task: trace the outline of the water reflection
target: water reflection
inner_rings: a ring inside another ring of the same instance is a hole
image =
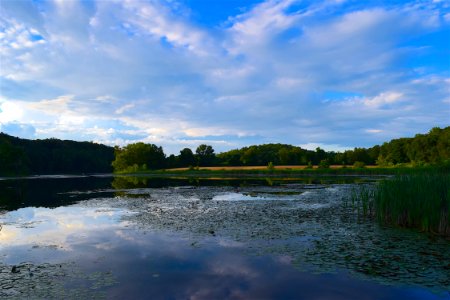
[[[365,297],[369,299],[431,299],[448,298],[450,246],[446,240],[433,240],[414,232],[381,228],[370,220],[360,220],[341,202],[352,186],[348,179],[270,180],[212,180],[153,179],[140,177],[94,178],[66,179],[39,179],[15,181],[0,181],[0,189],[3,208],[11,211],[0,214],[0,221],[3,225],[0,235],[0,297],[11,296],[47,298],[67,298],[68,294],[79,298],[102,297],[119,299],[128,298],[158,298],[241,299],[282,298],[309,299],[313,298],[344,299]],[[11,272],[14,265],[20,272]],[[24,190],[14,192],[14,187]]]
[[[25,246],[30,245],[34,248],[45,247],[70,250],[72,245],[66,241],[69,239],[81,239],[89,235],[91,231],[109,228],[113,225],[119,227],[125,224],[119,220],[125,213],[125,211],[108,207],[100,207],[94,210],[91,208],[72,206],[65,206],[52,209],[31,207],[23,208],[8,213],[0,217],[0,223],[3,224],[0,234],[0,244],[10,247]]]
[[[112,178],[103,176],[93,177],[83,176],[85,177],[59,177],[55,178],[39,177],[35,177],[27,179],[18,179],[0,180],[0,209],[11,210],[29,206],[40,207],[47,207],[52,208],[75,203],[80,200],[92,198],[95,194],[88,197],[78,196],[74,194],[66,194],[67,192],[81,190],[94,192],[104,189],[110,189]]]
[[[411,299],[440,298],[436,295],[420,289],[383,286],[353,278],[343,270],[336,274],[315,275],[309,272],[300,272],[292,267],[293,256],[287,255],[242,255],[247,245],[243,243],[236,243],[224,237],[188,237],[176,233],[147,230],[137,230],[117,221],[120,211],[73,206],[52,210],[43,208],[23,209],[16,213],[10,213],[3,219],[9,222],[8,228],[14,228],[16,240],[2,240],[0,275],[2,280],[0,296],[13,295],[24,297],[61,298],[103,296],[113,299],[147,299],[150,293],[152,299],[184,299],[188,298],[205,299],[309,299],[313,298],[336,299],[360,298],[362,294],[369,295],[367,299],[387,299],[406,298]],[[41,237],[53,235],[57,238],[48,241],[64,247],[46,248],[42,239],[33,236],[23,224],[35,224],[34,230],[41,229]],[[22,270],[20,274],[11,274],[10,269],[13,264]],[[25,260],[34,262],[19,264]]]

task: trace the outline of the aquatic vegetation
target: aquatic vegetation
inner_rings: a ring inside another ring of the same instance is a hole
[[[48,266],[51,282],[27,261],[18,260],[13,262],[16,269],[12,271],[13,264],[0,261],[0,273],[7,289],[0,296],[23,295],[35,285],[40,298],[67,298],[67,292],[82,298],[89,298],[89,289],[98,298],[120,286],[149,279],[133,277],[138,273],[133,268],[113,267],[118,260],[115,255],[124,255],[133,262],[145,260],[152,268],[158,265],[161,269],[153,268],[146,274],[162,274],[157,279],[166,282],[163,264],[157,255],[137,259],[127,253],[144,252],[151,248],[157,254],[171,253],[173,239],[181,239],[175,248],[191,253],[185,257],[197,266],[200,253],[216,254],[220,251],[235,253],[246,260],[250,257],[285,259],[304,274],[324,274],[335,273],[348,275],[350,284],[354,279],[409,288],[415,288],[445,296],[450,285],[448,273],[450,264],[450,250],[448,240],[439,236],[423,234],[414,230],[406,230],[380,225],[373,221],[376,215],[375,200],[378,185],[374,184],[379,177],[340,176],[336,177],[317,176],[298,179],[276,177],[252,179],[242,179],[166,178],[118,176],[114,184],[115,190],[101,184],[99,188],[82,189],[71,185],[65,193],[58,189],[57,199],[78,199],[78,203],[65,209],[74,216],[80,216],[77,206],[92,212],[94,216],[101,212],[108,219],[96,218],[104,226],[88,234],[88,239],[66,239],[75,251],[86,253],[85,245],[96,254],[77,259],[75,265]],[[33,255],[47,252],[72,254],[61,249],[36,247],[27,245]],[[19,230],[29,232],[29,220],[16,219]],[[110,219],[110,211],[121,212],[120,219],[114,218],[114,222],[102,223]],[[70,291],[60,290],[66,283],[74,287]],[[11,253],[10,249],[3,249],[3,254]],[[128,273],[123,273],[122,269],[133,269]],[[51,214],[58,215],[59,210],[55,209]],[[71,217],[74,224],[82,223]],[[157,236],[156,243],[150,237]],[[30,281],[30,271],[34,277]]]
[[[127,208],[135,213],[123,216],[124,221],[143,230],[160,230],[166,232],[175,232],[192,239],[199,248],[206,237],[245,245],[244,251],[250,255],[262,255],[271,254],[290,257],[294,265],[301,270],[320,274],[346,270],[355,276],[387,284],[401,284],[411,286],[425,287],[440,293],[449,285],[448,270],[450,260],[448,241],[439,237],[431,241],[429,236],[413,231],[380,226],[372,220],[375,214],[373,195],[376,191],[374,185],[366,183],[359,184],[360,189],[366,191],[367,197],[359,199],[359,193],[353,189],[354,184],[282,184],[271,186],[250,185],[232,186],[192,186],[158,189],[141,189],[141,198],[115,197],[113,204],[107,199],[91,200],[82,204],[98,206],[111,205]],[[352,204],[348,195],[355,191]],[[340,205],[347,199],[346,205]]]
[[[450,235],[450,225],[449,221],[450,211],[450,174],[436,171],[406,175],[398,175],[390,179],[381,181],[377,186],[373,196],[375,202],[376,216],[379,221],[386,224],[392,224],[404,227],[413,227],[428,232]]]
[[[416,172],[411,172],[404,174],[398,174],[390,178],[384,179],[373,185],[362,185],[353,190],[350,198],[352,207],[365,217],[369,216],[374,217],[382,224],[411,228],[415,228],[426,232],[450,236],[450,174],[446,168],[425,169],[417,169]]]
[[[351,194],[351,205],[352,209],[357,211],[358,215],[366,218],[373,217],[375,213],[374,208],[374,203],[375,189],[373,185],[364,184],[354,189]],[[347,206],[347,202],[344,202],[344,205]]]
[[[106,298],[105,288],[112,286],[118,282],[111,272],[96,272],[86,273],[79,269],[75,263],[63,263],[53,264],[47,263],[39,264],[35,264],[27,262],[11,266],[0,262],[0,298],[5,299],[89,299],[87,298],[96,299]]]

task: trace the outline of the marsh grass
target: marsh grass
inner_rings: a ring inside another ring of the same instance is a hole
[[[350,198],[351,200],[351,208],[358,213],[358,217],[368,218],[372,218],[375,214],[374,209],[374,200],[375,190],[373,186],[364,185],[357,189],[353,190]]]
[[[364,187],[360,188],[351,195],[352,203],[363,216],[375,216],[378,221],[382,224],[418,229],[427,232],[450,236],[450,173],[445,170],[439,169],[409,174],[397,175],[391,178],[382,180],[374,188]],[[375,210],[370,210],[372,206]]]

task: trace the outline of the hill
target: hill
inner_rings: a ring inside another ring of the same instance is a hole
[[[13,137],[0,132],[0,175],[47,174],[59,174],[104,173],[112,171],[111,163],[114,158],[114,148],[104,145],[88,142],[80,142],[56,139],[30,140]]]

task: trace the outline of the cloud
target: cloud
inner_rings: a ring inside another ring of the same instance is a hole
[[[20,106],[15,103],[11,101],[3,101],[5,102],[0,102],[0,124],[2,123],[6,123],[20,119],[23,115],[23,111]]]
[[[122,114],[126,111],[131,109],[136,106],[135,105],[134,103],[129,103],[131,104],[127,104],[119,108],[114,112],[117,114]]]
[[[219,22],[215,28],[193,19],[186,4],[178,3],[176,7],[165,1],[98,1],[86,2],[66,1],[46,2],[2,1],[0,13],[1,56],[0,81],[0,125],[13,122],[34,126],[37,137],[56,137],[95,141],[121,145],[140,140],[160,144],[174,154],[186,145],[195,148],[195,143],[209,142],[220,151],[256,143],[279,142],[294,144],[314,143],[334,147],[368,146],[401,135],[410,135],[428,130],[434,126],[448,126],[449,75],[435,54],[450,50],[445,43],[438,42],[450,28],[446,20],[450,8],[444,3],[421,2],[391,3],[373,2],[268,0],[246,7],[239,15],[230,15],[226,23]],[[372,129],[383,130],[375,134]]]
[[[228,49],[232,52],[239,52],[241,47],[245,49],[249,46],[253,47],[256,44],[262,44],[268,41],[270,37],[289,28],[299,17],[297,13],[287,14],[284,11],[295,1],[289,0],[276,1],[273,0],[262,3],[254,7],[251,11],[238,16],[233,19],[233,24],[229,30],[232,37],[232,46]]]
[[[402,100],[403,95],[402,93],[394,92],[388,92],[386,93],[381,93],[381,94],[369,99],[364,99],[363,101],[365,105],[379,107],[383,105],[386,105],[396,103]]]
[[[153,36],[158,40],[162,39],[167,42],[176,47],[184,47],[196,54],[205,55],[208,53],[208,41],[211,37],[201,30],[188,23],[181,20],[175,16],[173,14],[168,7],[155,2],[146,3],[127,0],[122,3],[128,17],[126,23],[122,23],[125,29]]]
[[[29,108],[37,110],[47,114],[54,115],[60,115],[68,111],[69,109],[68,105],[70,103],[74,96],[72,95],[64,95],[66,96],[61,96],[55,99],[46,100],[42,100],[40,101],[27,104]]]

